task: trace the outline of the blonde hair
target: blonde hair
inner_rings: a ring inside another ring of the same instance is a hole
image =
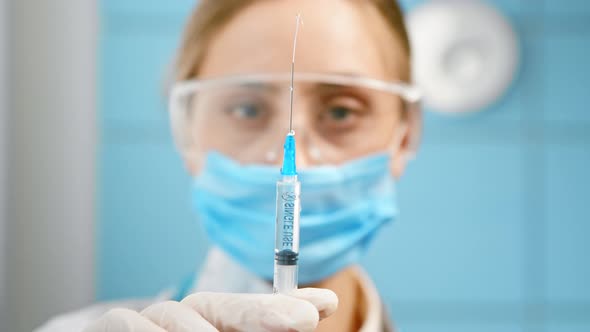
[[[183,39],[178,54],[174,70],[175,74],[175,79],[179,81],[197,78],[209,44],[219,30],[244,8],[260,0],[202,0],[194,10],[185,28]],[[359,0],[374,5],[383,17],[394,36],[401,42],[403,59],[406,65],[402,68],[401,79],[405,81],[410,81],[410,70],[409,66],[410,52],[410,45],[401,9],[395,0]]]

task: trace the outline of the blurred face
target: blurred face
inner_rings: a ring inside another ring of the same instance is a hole
[[[389,30],[382,17],[373,6],[363,1],[329,0],[300,0],[296,1],[260,1],[244,9],[216,34],[210,44],[199,72],[199,79],[213,78],[252,73],[288,73],[291,65],[296,14],[301,13],[303,24],[300,29],[296,55],[296,72],[312,72],[342,74],[386,80],[400,80],[402,61],[401,45]],[[404,153],[406,137],[409,129],[402,119],[402,101],[397,97],[359,89],[327,85],[301,84],[295,85],[293,125],[296,132],[298,167],[303,168],[314,164],[314,158],[325,158],[331,163],[339,163],[388,149],[398,156]],[[289,91],[287,82],[268,86],[245,85],[210,93],[210,98],[195,98],[195,108],[217,110],[207,113],[207,122],[198,114],[192,117],[202,146],[197,149],[227,151],[240,148],[244,153],[235,158],[244,163],[265,161],[275,164],[281,159],[272,154],[278,154],[289,125]],[[395,158],[392,167],[393,174],[399,177],[405,164],[403,158]],[[190,171],[197,174],[200,164],[187,157]]]

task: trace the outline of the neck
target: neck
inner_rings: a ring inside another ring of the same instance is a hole
[[[339,300],[338,309],[334,314],[320,322],[316,331],[320,332],[335,331],[358,331],[362,325],[364,308],[364,298],[354,268],[347,268],[326,279],[311,286],[314,287],[332,289],[337,295]]]

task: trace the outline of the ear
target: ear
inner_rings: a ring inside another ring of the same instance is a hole
[[[391,174],[396,178],[400,178],[404,171],[408,161],[413,160],[418,150],[422,132],[422,110],[416,105],[409,108],[405,118],[400,127],[400,136],[393,148],[394,149],[393,154],[394,157],[391,163]]]
[[[181,153],[182,159],[183,157],[185,167],[189,173],[190,175],[195,176],[197,175],[200,169],[200,165],[198,160],[194,157],[192,157],[187,153]]]

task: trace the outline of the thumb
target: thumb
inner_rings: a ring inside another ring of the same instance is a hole
[[[336,294],[332,291],[328,289],[316,288],[303,288],[301,289],[297,289],[287,295],[300,299],[305,300],[313,304],[316,308],[319,314],[320,320],[325,318],[329,316],[335,312],[338,306],[338,298]]]

